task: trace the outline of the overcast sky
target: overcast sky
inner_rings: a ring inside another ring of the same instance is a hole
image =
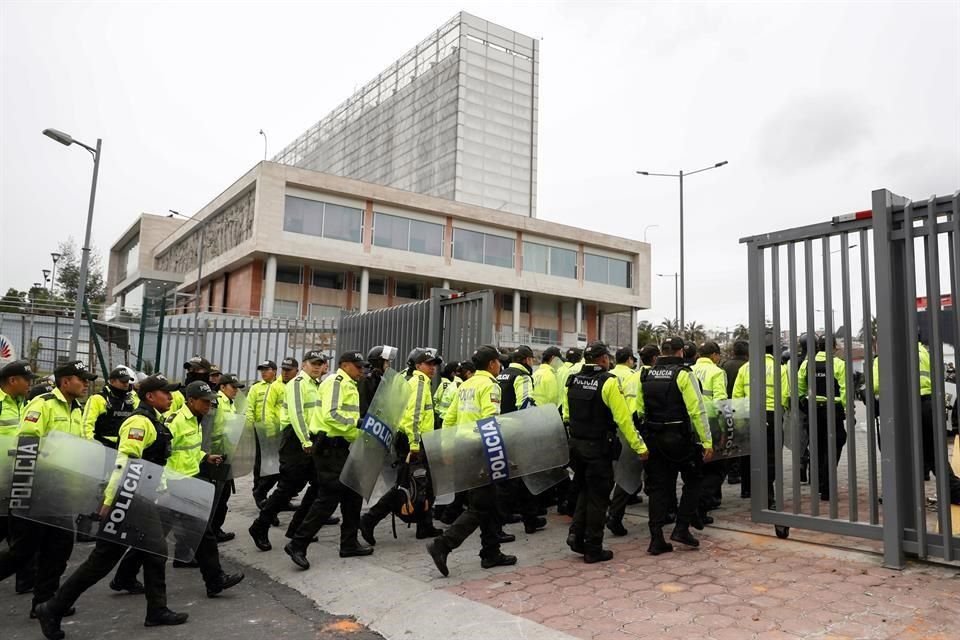
[[[916,199],[960,189],[960,2],[840,3],[487,3],[75,2],[4,2],[0,2],[0,215],[0,289],[29,287],[50,264],[49,254],[66,235],[82,241],[92,163],[82,149],[62,147],[39,134],[46,127],[59,128],[92,145],[99,135],[105,141],[92,239],[103,255],[139,212],[197,211],[264,156],[259,129],[267,131],[271,156],[460,9],[542,40],[538,213],[541,218],[641,240],[648,224],[655,272],[675,272],[678,266],[677,181],[635,176],[634,170],[677,172],[728,160],[729,166],[689,178],[686,186],[687,318],[715,327],[747,321],[746,254],[739,237],[826,220],[836,214],[869,208],[871,189],[883,187]],[[653,277],[653,308],[640,317],[657,321],[674,313],[673,280]]]

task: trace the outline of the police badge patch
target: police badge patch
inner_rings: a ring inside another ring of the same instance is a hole
[[[144,439],[145,433],[144,429],[140,428],[131,428],[128,433],[128,439],[137,440],[142,442]]]
[[[34,423],[38,422],[39,418],[41,414],[37,411],[31,411],[26,414],[24,419],[26,422],[30,422]]]

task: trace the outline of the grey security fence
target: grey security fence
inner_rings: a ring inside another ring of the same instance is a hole
[[[415,347],[437,347],[445,361],[463,360],[469,358],[478,345],[493,343],[493,292],[487,291],[463,294],[443,289],[432,289],[430,299],[403,305],[366,312],[345,312],[340,317],[338,343],[340,349],[356,349],[364,352],[373,346],[387,344],[398,348],[400,361],[393,364],[398,368],[403,366],[407,354]]]
[[[286,357],[300,358],[306,350],[320,350],[333,358],[337,326],[334,320],[301,320],[202,314],[196,330],[193,315],[168,316],[164,321],[161,335],[151,337],[146,344],[159,340],[160,348],[157,370],[175,378],[181,377],[183,363],[198,352],[226,373],[234,373],[242,380],[250,381],[258,378],[256,365],[267,359],[279,362]]]
[[[945,367],[960,329],[957,313],[948,314],[934,301],[921,316],[918,312],[918,282],[931,300],[957,300],[960,217],[957,194],[914,203],[885,191],[875,191],[872,210],[835,218],[830,222],[747,238],[750,326],[768,329],[750,331],[750,389],[765,390],[770,376],[774,398],[787,397],[787,407],[776,401],[770,428],[764,393],[751,393],[752,515],[755,522],[774,524],[782,536],[790,526],[883,541],[886,566],[903,567],[905,553],[953,561],[960,538],[951,536],[950,486],[945,399]],[[820,414],[827,424],[818,424],[813,363],[806,398],[799,394],[798,379],[802,361],[798,353],[800,334],[805,334],[808,359],[816,353],[816,333],[824,337],[826,406],[834,406],[836,386],[846,391],[847,407],[842,421],[830,410]],[[784,348],[791,352],[786,367],[787,390],[782,388],[780,369],[768,372],[764,354],[769,339],[777,368]],[[935,484],[924,483],[924,432],[933,449]],[[873,365],[879,354],[879,403],[875,403]],[[929,350],[930,374],[920,371],[921,348]],[[932,393],[921,398],[919,378],[929,375]],[[842,359],[846,366],[841,380],[834,380],[834,359]],[[826,486],[821,486],[819,469],[825,446]],[[809,452],[809,488],[800,478]],[[800,411],[804,399],[810,411]],[[920,347],[921,336],[929,343]]]

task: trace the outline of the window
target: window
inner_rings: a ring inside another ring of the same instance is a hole
[[[442,256],[443,238],[443,226],[440,224],[429,223],[415,220],[410,220],[410,245],[409,250],[414,252],[437,256]]]
[[[301,266],[283,265],[278,265],[276,272],[276,281],[282,283],[301,284]]]
[[[515,243],[514,239],[485,233],[456,228],[454,232],[454,258],[456,259],[509,268],[514,266],[514,253]]]
[[[340,308],[335,306],[316,304],[311,303],[309,306],[309,310],[308,314],[310,319],[319,320],[334,320],[339,318]]]
[[[560,342],[558,330],[535,328],[533,330],[533,343],[540,344],[554,345]]]
[[[395,295],[401,298],[418,299],[423,299],[423,292],[424,288],[421,283],[408,281],[403,281],[397,280],[395,286]]]
[[[585,280],[594,282],[627,288],[631,288],[631,263],[628,261],[585,253]]]
[[[532,242],[523,242],[523,269],[527,271],[552,275],[562,277],[577,278],[577,252],[572,250],[549,246]]]
[[[274,310],[273,317],[292,318],[299,318],[299,302],[295,300],[287,300],[275,299],[274,304]]]
[[[513,306],[514,296],[511,294],[502,294],[503,300],[502,308],[506,311],[513,311]],[[529,297],[521,295],[520,298],[520,313],[529,313]]]
[[[382,277],[369,277],[368,294],[379,295],[386,295],[386,278]],[[355,275],[353,282],[353,291],[359,292],[361,288],[361,275]]]
[[[443,228],[441,224],[431,223],[378,212],[375,215],[373,244],[377,246],[438,256],[442,255]]]
[[[291,196],[285,196],[284,230],[304,234],[359,243],[362,238],[362,211],[356,208]]]
[[[315,270],[312,274],[312,286],[317,287],[340,290],[345,289],[345,273],[341,272],[337,272],[319,271]]]

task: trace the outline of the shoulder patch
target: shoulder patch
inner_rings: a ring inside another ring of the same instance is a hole
[[[38,422],[41,414],[37,411],[29,411],[24,418],[24,421],[34,423]]]
[[[131,428],[128,433],[128,439],[132,440],[143,441],[145,436],[145,430],[142,428]]]

